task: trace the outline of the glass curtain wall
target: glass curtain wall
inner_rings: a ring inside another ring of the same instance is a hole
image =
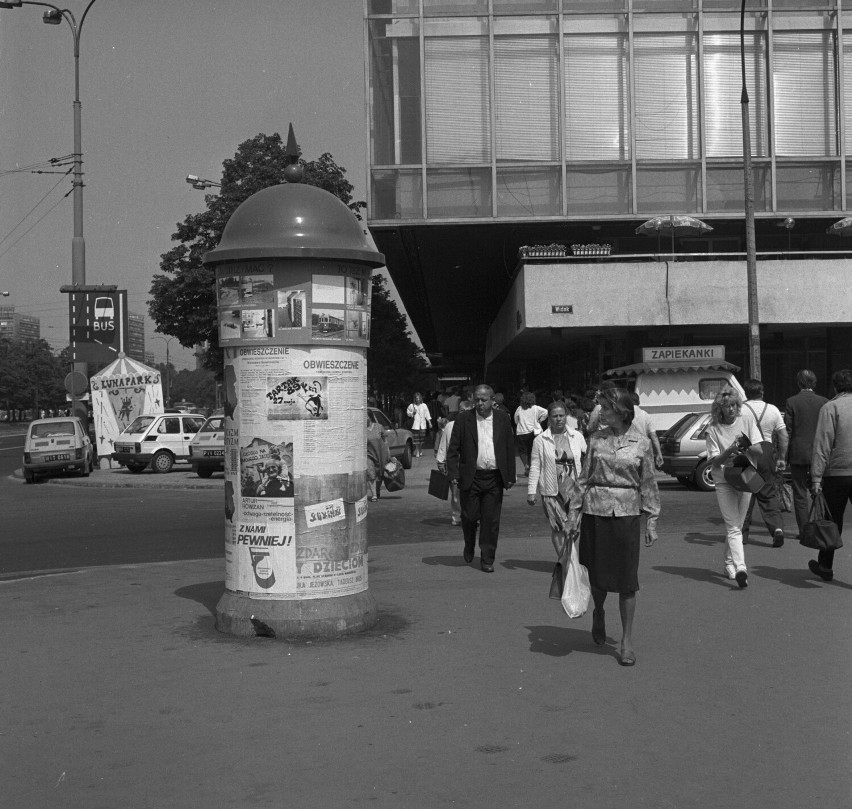
[[[742,213],[742,152],[741,69],[745,60],[757,212],[786,214],[843,211],[852,195],[846,176],[846,141],[852,122],[852,0],[753,0],[746,15],[744,49],[740,47],[738,0],[492,0],[367,0],[371,220],[639,216],[667,213]]]

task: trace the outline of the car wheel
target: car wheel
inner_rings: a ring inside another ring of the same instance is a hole
[[[150,464],[154,472],[164,474],[170,472],[174,464],[174,457],[166,450],[160,450],[155,453]]]
[[[205,467],[199,466],[196,471],[198,476],[201,478],[210,478],[213,473],[213,469],[209,467]]]
[[[146,467],[146,464],[128,463],[127,462],[126,467],[131,473],[138,474],[142,473]]]
[[[403,453],[400,459],[403,469],[411,469],[413,456],[413,446],[411,442],[407,442]]]
[[[708,492],[715,491],[715,484],[711,476],[712,467],[708,460],[704,460],[697,466],[694,477],[696,487],[701,491]]]

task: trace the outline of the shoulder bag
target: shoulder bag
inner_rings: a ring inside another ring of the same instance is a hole
[[[821,490],[813,497],[808,521],[803,527],[800,542],[802,546],[822,551],[835,550],[843,546],[842,540],[839,529],[832,519],[823,494]]]

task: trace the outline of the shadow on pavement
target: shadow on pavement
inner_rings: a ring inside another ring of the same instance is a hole
[[[806,568],[783,569],[765,566],[756,566],[749,569],[749,573],[755,576],[775,581],[792,587],[813,590],[820,590],[823,586],[828,587],[836,586],[842,589],[852,590],[852,585],[834,580],[830,582],[826,582],[816,579],[812,573]]]
[[[711,583],[729,588],[730,584],[728,579],[722,573],[711,569],[703,568],[686,567],[664,566],[653,566],[652,569],[667,574],[680,576],[684,578],[699,582]]]
[[[576,651],[591,654],[616,656],[616,650],[607,646],[594,646],[589,629],[578,629],[562,626],[541,625],[524,627],[529,631],[530,652],[556,657],[564,657]]]
[[[440,565],[452,567],[464,567],[469,565],[467,564],[462,557],[461,553],[450,556],[439,556],[423,557],[421,560],[423,564],[434,565]]]
[[[215,581],[200,583],[178,588],[174,593],[179,597],[194,601],[202,605],[215,617],[216,611],[216,606],[220,598],[225,591],[225,584],[224,580],[215,580]]]
[[[684,535],[684,539],[687,543],[708,546],[721,543],[724,541],[724,536],[712,535],[694,532],[689,532]]]
[[[537,560],[533,561],[528,560],[508,559],[500,563],[502,566],[510,570],[519,569],[524,569],[536,572],[552,574],[554,566],[554,562],[549,562]]]

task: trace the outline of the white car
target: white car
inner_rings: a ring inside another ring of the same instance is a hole
[[[189,444],[190,460],[193,469],[200,478],[208,478],[215,472],[224,470],[224,427],[225,417],[221,415],[215,415],[208,418]]]
[[[23,464],[24,478],[27,483],[34,483],[40,474],[74,471],[85,477],[92,472],[94,464],[94,448],[78,417],[57,417],[32,421],[27,430],[24,447]]]
[[[132,472],[140,473],[150,464],[153,471],[159,473],[168,473],[176,462],[190,460],[189,443],[200,430],[206,418],[204,415],[195,413],[167,413],[158,415],[145,415],[137,417],[115,440],[112,458]]]

